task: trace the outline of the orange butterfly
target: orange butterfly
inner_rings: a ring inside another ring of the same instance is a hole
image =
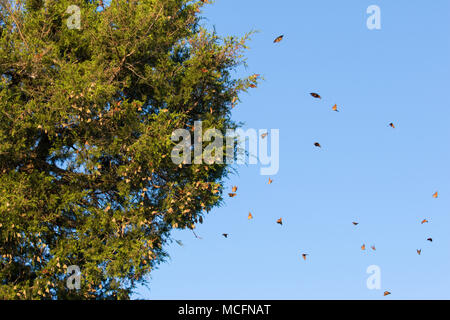
[[[395,125],[392,123],[390,123],[389,126],[395,129]]]
[[[282,35],[278,37],[272,42],[274,43],[278,43],[282,41],[284,37],[284,35]]]
[[[273,180],[269,178],[268,183],[268,184],[272,184]]]
[[[317,99],[321,99],[322,98],[319,94],[315,93],[310,93],[311,96]]]
[[[336,103],[332,108],[333,111],[339,112],[339,111]]]
[[[433,198],[438,198],[438,192],[437,192],[433,194]]]
[[[372,250],[376,251],[376,247],[375,246],[371,246]]]
[[[232,188],[232,192],[235,193],[237,191],[238,187],[237,186],[233,186]]]
[[[359,223],[357,222],[353,222],[352,221],[353,225],[357,226]]]
[[[421,255],[422,250],[420,249],[417,250],[418,255]]]
[[[361,247],[361,250],[365,250],[366,248],[364,243]]]
[[[269,133],[263,133],[261,136],[262,139],[266,138],[268,134]]]
[[[385,291],[384,293],[384,297],[385,296],[391,295],[391,292],[387,291]]]
[[[421,224],[427,223],[430,222],[426,219],[422,220]]]
[[[319,148],[323,147],[319,144],[321,143],[315,142],[314,145],[315,146]]]
[[[249,212],[248,218],[249,220],[253,219],[253,217],[251,213]]]
[[[233,198],[234,197],[238,194],[234,193],[228,193],[229,197]]]
[[[279,218],[277,221],[278,224],[283,225],[282,218]]]
[[[308,255],[309,254],[302,254],[303,259],[306,261],[306,259]]]

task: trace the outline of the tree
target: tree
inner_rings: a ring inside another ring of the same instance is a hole
[[[223,132],[238,125],[231,119],[230,112],[240,93],[257,84],[257,75],[235,80],[231,73],[246,61],[242,55],[248,36],[223,38],[201,27],[201,9],[206,1],[168,0],[114,0],[102,9],[97,1],[77,0],[1,0],[0,77],[0,299],[128,299],[138,284],[146,283],[147,275],[165,259],[164,244],[170,241],[171,229],[193,229],[196,223],[202,223],[204,215],[221,202],[224,179],[231,170],[228,164],[206,164],[175,165],[169,156],[175,143],[170,139],[173,131],[180,128],[192,130],[194,121],[202,119],[204,128],[215,128]],[[69,290],[66,283],[69,266],[79,266],[81,273],[81,289]]]

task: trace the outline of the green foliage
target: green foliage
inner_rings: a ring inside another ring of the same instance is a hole
[[[199,14],[204,1],[168,0],[114,0],[102,10],[96,1],[78,0],[29,0],[24,3],[5,0],[0,2],[0,233],[0,299],[128,299],[136,285],[144,283],[149,273],[167,257],[164,249],[173,228],[188,229],[203,221],[203,215],[221,202],[223,180],[229,171],[228,165],[175,165],[169,156],[174,144],[170,139],[172,132],[179,128],[193,129],[194,120],[204,120],[204,125],[224,131],[237,126],[230,118],[231,105],[238,100],[238,94],[256,84],[256,76],[245,79],[233,79],[232,72],[245,61],[241,55],[247,39],[222,38],[201,28]],[[67,269],[71,265],[79,265],[82,275],[81,290],[69,290],[66,285]],[[71,4],[81,8],[81,29],[68,29],[66,22],[70,15],[65,12]]]

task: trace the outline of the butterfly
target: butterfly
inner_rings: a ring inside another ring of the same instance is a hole
[[[361,247],[361,250],[365,250],[366,248],[364,243]]]
[[[233,198],[234,197],[238,194],[234,193],[228,193],[229,197]]]
[[[274,43],[278,43],[282,41],[284,37],[284,35],[280,35],[282,36],[278,36],[273,42]]]
[[[315,93],[310,93],[311,96],[317,99],[321,99],[321,96],[319,94]]]
[[[384,293],[384,297],[385,296],[391,295],[391,292],[387,291],[385,291]]]
[[[314,145],[315,146],[319,148],[323,147],[319,144],[321,143],[315,142]]]
[[[376,247],[375,246],[371,246],[372,250],[376,251]]]
[[[228,238],[229,234],[225,233],[221,234],[226,238]]]
[[[308,255],[309,254],[302,254],[303,259],[306,261],[306,259]]]
[[[272,184],[273,180],[269,178],[268,183],[268,184]]]
[[[232,192],[235,193],[237,191],[238,187],[237,186],[233,186],[232,188]]]
[[[266,138],[268,134],[269,133],[263,133],[261,136],[262,139]]]
[[[428,238],[427,241],[433,242],[433,239],[432,238]]]
[[[438,192],[437,192],[433,194],[433,198],[438,198]]]
[[[356,226],[360,223],[357,222],[352,222],[354,226]]]
[[[283,225],[282,218],[279,218],[277,221],[278,224]]]
[[[332,108],[333,111],[339,112],[339,111],[336,103]]]
[[[253,219],[253,217],[251,213],[249,212],[248,218],[249,220]]]
[[[430,222],[426,219],[422,220],[421,224],[427,223]]]
[[[417,249],[418,256],[419,255],[421,255],[422,250],[421,249]]]
[[[395,129],[395,125],[392,123],[390,123],[389,126]]]

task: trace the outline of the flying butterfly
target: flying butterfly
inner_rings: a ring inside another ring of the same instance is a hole
[[[417,254],[420,255],[421,255],[422,250],[421,249],[417,249]]]
[[[390,123],[389,126],[395,129],[396,128],[394,124],[395,123]]]
[[[432,238],[428,238],[427,241],[433,242],[433,239]]]
[[[233,198],[234,197],[238,194],[234,193],[228,193],[229,197]]]
[[[361,247],[361,250],[365,250],[366,248],[365,244],[364,243]]]
[[[283,225],[282,217],[281,219],[280,217],[277,221],[277,224]]]
[[[270,178],[269,177],[268,184],[272,184],[273,180]]]
[[[375,246],[371,246],[371,249],[374,251],[376,251],[376,247]]]
[[[309,254],[302,254],[303,259],[306,261],[306,259],[308,255]]]
[[[357,222],[352,222],[353,225],[356,226],[360,223]]]
[[[321,148],[322,147],[320,143],[316,142],[314,144],[315,147]]]
[[[249,212],[248,218],[249,220],[253,219],[253,217],[251,213]]]
[[[438,198],[438,192],[436,192],[433,194],[433,198],[436,198],[434,199]]]
[[[310,93],[311,96],[317,99],[321,99],[322,98],[319,94],[315,93]]]
[[[332,108],[333,111],[338,112],[339,112],[337,105],[336,103]]]
[[[263,133],[261,136],[262,139],[265,139],[267,137],[268,133]]]
[[[421,221],[421,224],[429,223],[430,222],[426,219],[425,219]]]
[[[233,186],[232,188],[232,192],[235,193],[237,191],[238,187],[237,186]]]
[[[391,295],[391,292],[387,291],[385,291],[384,293],[384,297],[385,296]]]
[[[284,35],[281,35],[277,37],[273,42],[274,43],[278,43],[282,41],[284,37]]]
[[[228,238],[229,234],[225,233],[222,234],[223,237]]]

